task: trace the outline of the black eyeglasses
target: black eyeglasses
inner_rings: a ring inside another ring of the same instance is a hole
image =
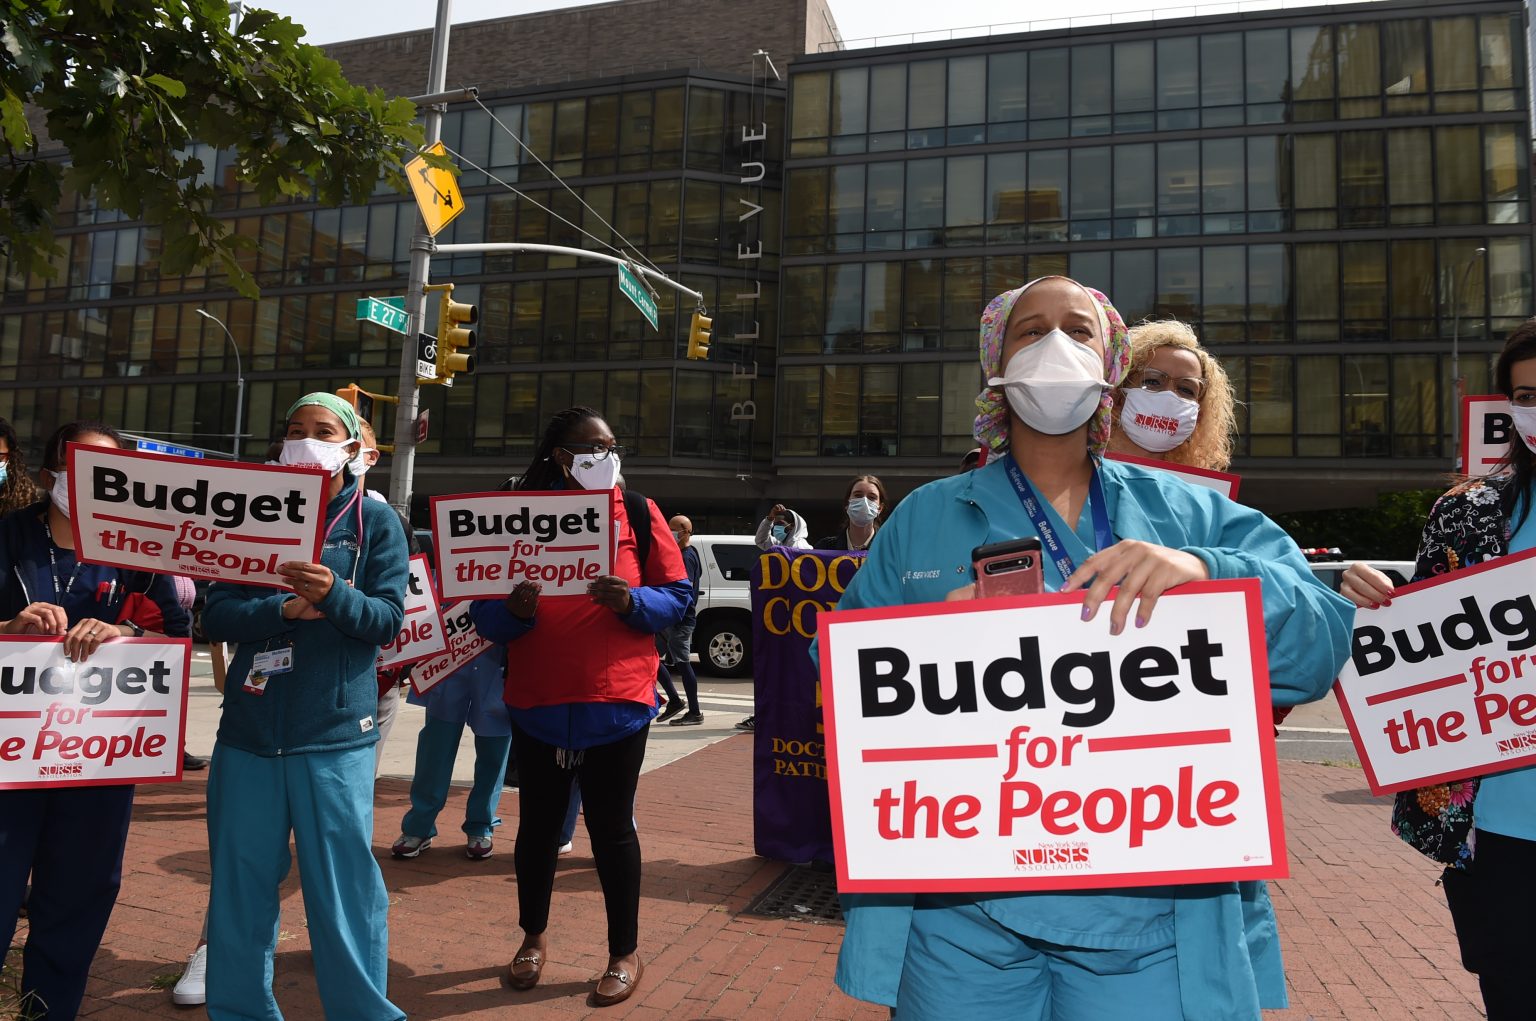
[[[563,448],[574,455],[579,451],[589,453],[593,460],[598,461],[606,460],[610,455],[617,456],[622,460],[628,453],[627,448],[619,445],[610,446],[599,444],[565,444]]]

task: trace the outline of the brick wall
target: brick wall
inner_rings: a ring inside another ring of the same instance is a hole
[[[836,31],[825,0],[621,0],[609,3],[457,25],[451,30],[448,86],[475,85],[488,92],[609,76],[640,70],[691,67],[750,75],[753,51],[764,48],[781,68],[802,52],[816,52],[819,43]],[[431,45],[430,29],[325,46],[354,83],[381,87],[390,94],[415,95],[425,92]]]

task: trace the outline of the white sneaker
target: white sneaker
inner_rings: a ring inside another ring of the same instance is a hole
[[[187,966],[173,988],[172,999],[174,1004],[184,1006],[203,1005],[206,1001],[206,984],[207,944],[197,948],[194,954],[190,956]]]
[[[573,852],[573,842],[566,842],[558,848],[558,855],[564,856]]]

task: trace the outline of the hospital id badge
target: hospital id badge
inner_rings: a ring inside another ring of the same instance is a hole
[[[293,667],[293,651],[291,645],[278,649],[262,651],[255,654],[252,664],[252,675],[262,674],[266,677],[291,671]]]

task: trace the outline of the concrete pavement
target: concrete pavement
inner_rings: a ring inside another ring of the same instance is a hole
[[[604,1016],[656,1019],[884,1019],[886,1011],[844,997],[831,982],[842,926],[746,915],[743,909],[781,874],[783,866],[752,855],[751,737],[732,730],[746,686],[716,685],[704,702],[711,721],[703,728],[664,728],[655,733],[636,805],[645,857],[641,951],[648,966],[636,997],[618,1008],[593,1012],[584,999],[605,961],[602,900],[585,835],[578,830],[575,854],[560,861],[546,980],[532,992],[514,993],[501,977],[519,938],[510,845],[518,808],[515,793],[503,797],[496,855],[479,863],[464,858],[455,833],[465,789],[455,787],[441,820],[442,842],[415,861],[396,862],[387,853],[407,804],[408,781],[390,774],[379,782],[374,844],[391,898],[391,996],[414,1019],[570,1018]],[[1271,1021],[1476,1018],[1482,1017],[1475,979],[1461,970],[1435,867],[1389,834],[1387,799],[1371,798],[1358,769],[1286,760],[1280,765],[1291,877],[1271,884],[1286,958],[1291,1007],[1264,1015]],[[107,1021],[203,1015],[171,1007],[167,990],[196,941],[208,880],[202,773],[182,783],[141,787],[126,857],[122,895],[96,964],[83,1016]],[[297,876],[287,881],[276,963],[275,992],[288,1018],[321,1019]],[[418,722],[408,712],[397,728],[387,774],[406,772]],[[193,750],[207,751],[216,696],[197,693]],[[1287,724],[1322,730],[1330,721],[1324,705]]]

